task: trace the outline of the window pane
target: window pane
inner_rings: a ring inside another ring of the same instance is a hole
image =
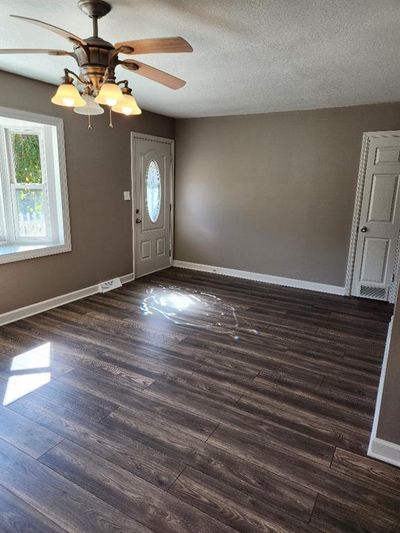
[[[17,219],[17,232],[20,237],[46,237],[46,228],[44,202],[44,195],[42,190],[30,190],[18,189],[15,191],[16,195]]]
[[[0,241],[4,241],[6,240],[6,236],[4,224],[2,214],[0,210]]]
[[[0,241],[5,241],[6,239],[5,219],[4,214],[3,199],[0,195],[0,237]],[[0,194],[1,196],[2,195],[1,182],[0,180]]]
[[[42,173],[40,155],[40,147],[39,136],[34,134],[27,134],[13,133],[11,136],[11,142],[12,146],[15,172],[15,178],[17,183],[42,183]]]
[[[160,172],[159,167],[156,161],[152,160],[149,165],[147,170],[146,183],[146,197],[147,209],[150,220],[155,223],[159,217],[161,205],[161,189]]]

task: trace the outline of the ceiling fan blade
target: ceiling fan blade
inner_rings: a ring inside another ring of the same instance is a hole
[[[135,60],[126,60],[120,63],[123,67],[151,80],[155,81],[168,87],[174,90],[182,88],[186,83],[185,81],[158,69],[145,64]]]
[[[165,38],[159,38],[134,40],[116,43],[114,48],[128,47],[134,50],[131,52],[121,52],[124,53],[137,54],[160,53],[176,53],[193,52],[193,49],[187,41],[181,37],[167,37]]]
[[[73,42],[84,46],[87,44],[84,40],[77,36],[63,29],[45,22],[35,19],[21,16],[17,15],[10,15],[11,17],[20,19],[31,23],[38,26],[53,32]]]
[[[42,49],[0,49],[0,54],[46,54],[50,55],[59,56],[73,55],[73,53],[71,52],[66,51],[62,50]]]

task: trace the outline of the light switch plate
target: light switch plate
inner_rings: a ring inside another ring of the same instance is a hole
[[[131,200],[131,196],[130,191],[125,191],[124,190],[123,195],[125,201],[129,201]]]

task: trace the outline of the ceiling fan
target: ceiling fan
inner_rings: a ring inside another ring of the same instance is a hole
[[[173,37],[133,40],[119,42],[112,44],[98,36],[98,20],[108,14],[112,7],[109,3],[103,0],[78,0],[78,7],[92,19],[93,33],[91,37],[83,39],[66,30],[42,21],[17,15],[10,16],[38,26],[53,32],[69,40],[73,46],[73,51],[45,49],[0,49],[0,54],[45,54],[57,56],[69,56],[75,59],[79,67],[79,75],[68,69],[64,69],[63,82],[52,99],[53,103],[68,107],[74,107],[77,112],[88,115],[100,114],[105,111],[97,104],[108,105],[113,111],[130,115],[141,113],[126,80],[116,82],[115,73],[115,68],[120,65],[126,69],[175,90],[179,89],[185,85],[185,81],[165,72],[134,59],[120,59],[119,55],[124,54],[134,56],[138,54],[193,52],[192,46],[182,37]],[[74,84],[74,80],[81,89],[82,97]]]

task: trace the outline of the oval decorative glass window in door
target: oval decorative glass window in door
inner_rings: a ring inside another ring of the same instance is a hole
[[[160,170],[158,165],[155,160],[151,160],[148,166],[146,174],[146,201],[148,214],[151,221],[155,223],[159,217],[161,205],[161,187]]]

